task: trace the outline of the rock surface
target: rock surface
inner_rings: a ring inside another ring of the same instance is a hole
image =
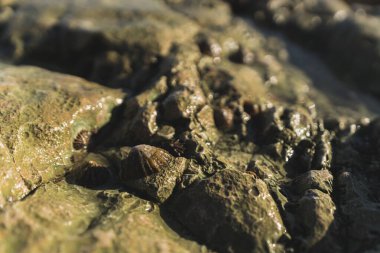
[[[0,206],[4,206],[6,202],[13,202],[23,198],[38,186],[49,181],[63,177],[65,173],[73,164],[72,157],[75,152],[81,152],[72,145],[77,137],[82,131],[95,132],[110,120],[112,109],[122,101],[123,93],[116,90],[111,90],[75,77],[53,73],[34,67],[2,67],[0,81],[1,112],[0,117],[0,145],[1,149],[0,172]]]
[[[202,181],[192,186],[178,195],[170,204],[169,210],[173,212],[176,218],[204,243],[220,252],[280,252],[284,250],[277,243],[286,230],[278,210],[275,202],[271,196],[265,183],[251,175],[232,170],[225,170],[217,173],[208,179]]]
[[[0,242],[0,252],[7,252],[121,252],[171,252],[206,252],[203,248],[195,243],[181,238],[167,226],[159,215],[157,206],[147,201],[142,200],[125,192],[113,191],[94,191],[70,185],[64,182],[49,183],[37,189],[33,196],[15,204],[0,214]]]
[[[378,252],[380,239],[379,222],[379,118],[379,40],[377,25],[380,19],[380,7],[375,1],[307,0],[224,1],[220,0],[64,0],[56,2],[45,0],[8,0],[0,2],[0,79],[0,252],[296,252]],[[155,149],[154,156],[144,154]],[[27,64],[44,68],[20,66]]]

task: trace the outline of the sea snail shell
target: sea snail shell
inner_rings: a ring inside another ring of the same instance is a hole
[[[84,160],[77,164],[72,172],[69,173],[67,177],[69,181],[79,185],[91,188],[100,186],[106,184],[109,179],[110,179],[111,175],[110,169],[110,165],[107,159],[103,155],[93,153],[89,153],[84,159]]]
[[[73,148],[76,150],[85,150],[87,149],[90,142],[91,132],[86,130],[83,130],[78,133],[73,142]]]
[[[127,181],[139,179],[149,176],[153,174],[158,173],[163,170],[167,169],[175,162],[175,157],[173,156],[163,149],[148,145],[142,144],[143,145],[138,145],[132,148],[120,171],[120,177],[123,181]]]

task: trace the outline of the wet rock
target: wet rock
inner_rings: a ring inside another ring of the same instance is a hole
[[[202,246],[193,241],[184,239],[174,232],[171,229],[160,216],[155,205],[154,208],[157,210],[151,211],[149,202],[144,205],[140,205],[137,209],[133,207],[133,201],[128,203],[130,211],[125,215],[126,207],[121,208],[114,214],[117,218],[114,220],[106,222],[92,232],[92,236],[96,238],[97,242],[93,247],[94,250],[105,250],[113,252],[118,252],[121,248],[124,252],[161,253],[187,253],[198,252],[196,253],[211,252],[204,246]],[[135,203],[140,200],[134,199]]]
[[[140,109],[131,121],[126,123],[127,125],[125,128],[125,141],[129,141],[127,142],[131,143],[148,142],[153,135],[157,132],[158,128],[156,120],[157,118],[157,103],[148,103]]]
[[[315,143],[308,139],[304,140],[302,140],[295,148],[294,153],[290,159],[288,163],[288,165],[298,172],[305,172],[311,169],[312,169],[312,163],[315,152]]]
[[[376,63],[380,56],[376,46],[380,40],[380,33],[372,28],[379,26],[380,20],[379,15],[360,15],[360,11],[356,13],[352,7],[353,6],[349,6],[350,1],[333,0],[329,1],[318,0],[314,1],[302,0],[293,1],[289,0],[282,1],[270,0],[264,1],[228,1],[237,11],[251,14],[254,19],[266,22],[281,28],[287,28],[286,31],[296,32],[298,40],[316,49],[321,49],[322,55],[330,62],[330,66],[338,72],[340,76],[354,83],[358,87],[364,88],[369,92],[379,95],[379,90],[376,84],[379,79],[379,65]],[[361,65],[363,61],[372,63],[365,66]],[[349,55],[345,53],[348,51],[352,51],[354,55]],[[348,74],[346,69],[350,69],[352,73]],[[366,81],[363,82],[363,76]]]
[[[64,0],[57,5],[42,0],[38,1],[18,1],[17,7],[5,25],[2,34],[3,53],[9,56],[11,60],[31,63],[46,67],[53,66],[64,72],[75,74],[112,86],[135,88],[147,80],[147,76],[155,73],[157,65],[163,55],[167,54],[173,43],[183,42],[197,32],[197,26],[189,19],[173,11],[161,1],[149,0],[140,1],[120,0],[115,2],[91,1],[80,1]]]
[[[165,150],[155,147],[147,145],[139,145],[132,148],[124,162],[122,162],[120,170],[120,178],[127,186],[147,196],[160,203],[164,202],[172,193],[175,187],[180,180],[183,173],[187,165],[186,159],[181,157],[177,158],[174,157]]]
[[[176,196],[170,203],[169,209],[182,224],[188,229],[201,241],[220,252],[253,252],[262,251],[281,252],[281,245],[276,243],[285,232],[284,226],[276,205],[263,181],[251,175],[232,170],[223,170],[211,177],[195,184]]]
[[[0,188],[0,207],[7,202],[13,202],[21,199],[38,186],[49,181],[63,176],[66,171],[70,170],[72,163],[72,155],[77,152],[81,152],[85,150],[78,150],[77,135],[83,131],[94,133],[110,119],[112,109],[122,101],[123,93],[117,90],[111,90],[75,77],[55,73],[32,67],[2,67],[1,74],[1,83],[0,94],[2,107],[0,129],[0,153],[2,158],[0,162],[1,171]],[[83,142],[81,147],[86,147]]]
[[[163,115],[166,120],[171,121],[177,120],[183,118],[190,118],[198,110],[200,106],[204,105],[205,101],[204,95],[199,92],[193,92],[186,89],[184,90],[180,90],[172,92],[163,102],[164,115]]]
[[[294,223],[296,224],[300,239],[300,243],[297,248],[302,251],[303,250],[308,250],[323,238],[327,233],[334,220],[334,213],[336,208],[330,196],[327,194],[315,189],[310,189],[305,192],[303,196],[298,200],[297,205],[294,211],[295,216],[294,219],[295,219]]]
[[[234,114],[232,110],[228,108],[216,108],[214,112],[214,117],[216,125],[219,129],[224,130],[229,130],[233,128],[234,124]]]
[[[253,130],[260,134],[254,134],[256,142],[266,144],[272,144],[277,142],[281,137],[281,132],[284,127],[282,121],[280,120],[280,116],[282,112],[282,108],[278,108],[274,107],[275,108],[270,108],[259,114],[254,116],[256,117],[253,120]]]
[[[255,176],[256,175],[261,179],[267,182],[269,180],[273,180],[277,178],[275,177],[281,178],[283,175],[282,171],[280,171],[278,164],[277,164],[266,156],[259,155],[255,155],[257,156],[254,156],[252,161],[247,165],[247,172],[253,172]]]
[[[213,144],[215,144],[219,136],[216,129],[216,123],[214,119],[214,114],[213,109],[208,105],[204,105],[196,115],[196,118],[197,124],[190,124],[189,128],[194,131],[198,131],[199,135],[201,135],[202,139]]]
[[[331,135],[328,131],[327,131],[324,131],[324,132],[318,135],[315,141],[316,142],[315,153],[312,166],[315,169],[327,169],[331,167],[332,157]]]
[[[332,191],[333,177],[329,171],[327,170],[312,170],[305,173],[294,179],[293,184],[297,192],[302,194],[305,191],[311,189],[316,189],[321,191],[329,195]]]
[[[330,169],[332,158],[332,149],[330,141],[331,135],[327,131],[317,135],[313,138],[309,138],[301,140],[290,154],[289,159],[286,166],[290,169],[300,173],[312,170]],[[291,145],[294,145],[294,141],[290,141]]]
[[[225,3],[217,0],[166,0],[166,3],[176,10],[190,17],[198,22],[202,25],[213,26],[218,27],[222,27],[228,24],[231,20],[231,15],[229,6]]]
[[[37,252],[53,250],[63,247],[63,252],[70,252],[70,249],[63,246],[65,241],[76,236],[85,231],[95,217],[101,214],[102,208],[97,201],[96,196],[87,190],[73,187],[63,181],[59,183],[49,183],[37,189],[32,198],[27,198],[26,201],[18,202],[1,214],[0,221],[1,226],[0,231],[1,236],[0,251],[5,252]],[[46,243],[37,243],[42,239]]]
[[[114,126],[115,130],[108,134],[105,138],[105,142],[110,146],[117,144],[120,146],[133,145],[149,142],[159,129],[157,122],[158,112],[159,107],[158,103],[153,101],[164,95],[167,91],[167,78],[163,76],[157,80],[147,89],[135,96],[128,98],[124,103],[121,117],[116,125]]]
[[[52,251],[58,251],[66,253],[75,252],[100,252],[104,251],[111,252],[144,252],[148,253],[185,252],[209,252],[206,248],[194,242],[182,238],[175,233],[165,224],[164,220],[160,217],[158,207],[150,203],[125,192],[114,190],[96,191],[68,184],[63,181],[57,183],[49,183],[37,189],[33,196],[25,201],[16,203],[10,208],[0,214],[0,251],[12,253],[21,252],[29,253]]]
[[[46,0],[6,1],[0,7],[1,56],[15,63],[30,63],[83,76],[110,86],[122,87],[131,91],[111,122],[95,136],[102,142],[92,143],[92,132],[109,120],[100,120],[112,106],[101,106],[88,115],[96,114],[96,127],[78,112],[71,120],[64,112],[68,108],[81,109],[85,102],[76,105],[77,97],[95,105],[104,88],[74,88],[75,92],[52,98],[74,101],[52,110],[60,120],[53,128],[58,134],[67,125],[73,130],[69,138],[56,134],[36,148],[28,146],[20,130],[9,143],[20,145],[10,150],[0,146],[0,167],[9,168],[11,152],[18,152],[23,148],[34,156],[46,147],[57,159],[41,171],[56,175],[44,182],[38,173],[1,174],[0,187],[9,188],[4,179],[21,183],[21,196],[34,189],[23,201],[6,205],[0,213],[0,252],[35,252],[48,251],[75,252],[208,252],[210,248],[222,252],[350,252],[376,251],[378,244],[379,160],[378,121],[372,119],[380,110],[379,102],[341,81],[335,68],[330,68],[309,50],[316,48],[343,68],[345,74],[359,76],[359,89],[367,90],[378,89],[368,80],[376,80],[376,28],[378,11],[357,5],[349,5],[340,1],[278,0],[258,1],[122,0],[116,1],[92,0],[51,2]],[[279,34],[269,26],[257,28],[256,23],[232,14],[225,2],[231,2],[234,11],[241,11],[285,30],[285,34]],[[46,94],[35,88],[33,94],[18,100],[22,104],[54,94],[57,90],[48,90]],[[157,151],[156,159],[137,151],[134,145],[143,144]],[[67,153],[53,143],[70,141],[71,152]],[[38,137],[50,132],[45,128],[33,128],[33,134]],[[68,122],[88,122],[88,127],[72,128]],[[292,31],[292,39],[300,39],[302,47],[287,38],[286,31]],[[2,72],[2,77],[8,85],[16,79]],[[1,108],[11,107],[10,98],[7,93]],[[67,169],[57,160],[70,157]],[[204,242],[205,248],[182,238]],[[25,167],[32,168],[24,151]],[[30,87],[29,76],[21,87]],[[13,117],[3,126],[14,126]],[[68,169],[65,180],[58,181]],[[0,122],[0,139],[4,133]],[[103,94],[114,93],[107,89]]]
[[[378,227],[379,223],[380,212],[378,202],[371,197],[375,194],[371,193],[371,187],[368,187],[365,182],[360,176],[347,172],[343,172],[339,175],[340,193],[342,198],[339,203],[343,213],[346,218],[346,223],[342,224],[346,232],[345,236],[353,239],[348,243],[349,247],[349,252],[354,252],[365,248],[374,250],[376,247],[376,242],[378,238],[379,231]],[[363,195],[367,193],[367,196]]]
[[[282,119],[284,123],[285,127],[286,127],[292,130],[298,138],[304,139],[304,138],[312,136],[313,128],[313,121],[308,112],[302,111],[299,108],[299,111],[291,110],[285,110],[283,114],[282,115]]]
[[[345,235],[352,239],[348,242],[349,248],[349,252],[359,251],[364,249],[369,250],[375,250],[379,232],[378,225],[378,220],[380,213],[378,204],[379,198],[378,190],[379,180],[378,173],[379,155],[378,142],[379,126],[377,118],[366,126],[362,128],[349,138],[338,143],[339,150],[336,155],[334,163],[337,171],[337,191],[340,197],[338,202],[346,221],[340,226],[344,227]]]

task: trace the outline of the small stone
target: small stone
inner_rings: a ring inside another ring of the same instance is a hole
[[[169,121],[173,121],[183,118],[190,118],[194,113],[197,109],[205,103],[205,98],[203,94],[197,91],[192,92],[192,91],[186,89],[182,90],[178,90],[171,93],[163,102],[164,114],[164,118]]]

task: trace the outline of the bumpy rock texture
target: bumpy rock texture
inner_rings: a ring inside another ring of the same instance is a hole
[[[114,91],[86,81],[79,78],[53,73],[33,67],[13,67],[3,66],[1,70],[0,91],[1,102],[0,127],[1,131],[0,144],[1,149],[0,172],[0,205],[4,206],[6,202],[13,202],[21,199],[41,184],[63,176],[66,171],[70,170],[73,164],[71,157],[77,148],[72,145],[77,137],[82,131],[95,132],[108,122],[111,116],[111,110],[122,101],[123,92]]]
[[[208,245],[220,251],[244,252],[264,252],[262,251],[275,252],[282,246],[278,243],[280,237],[285,233],[285,228],[280,215],[277,209],[276,204],[263,181],[259,179],[255,179],[253,175],[241,173],[242,172],[227,169],[217,173],[208,179],[195,184],[190,188],[184,191],[175,198],[170,205],[177,219],[188,227],[191,232],[200,237]],[[194,227],[194,223],[199,225]]]
[[[376,1],[309,0],[224,1],[220,0],[62,0],[9,0],[0,2],[0,220],[0,252],[145,252],[149,253],[206,252],[237,253],[244,252],[378,252],[380,248],[379,172],[380,168],[380,121],[376,118],[380,112],[379,38],[380,6]]]

